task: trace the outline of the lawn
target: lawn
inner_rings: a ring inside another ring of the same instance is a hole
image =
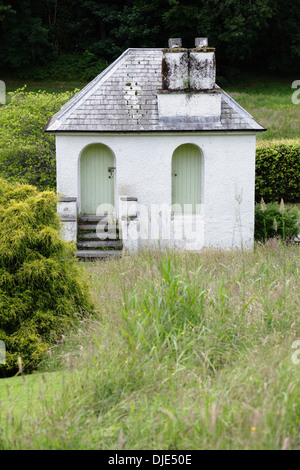
[[[79,81],[36,81],[32,80],[28,81],[23,80],[13,78],[15,79],[5,79],[6,89],[7,92],[11,92],[24,87],[25,84],[27,91],[32,92],[37,92],[40,90],[44,90],[49,93],[58,93],[67,91],[71,91],[75,89],[82,89],[87,83]]]
[[[257,77],[248,81],[244,80],[241,84],[237,84],[225,90],[258,121],[262,125],[269,130],[258,135],[258,141],[290,139],[299,139],[300,133],[300,105],[293,104],[292,100],[292,96],[295,91],[292,87],[292,84],[295,79],[289,78],[278,79],[273,77]]]
[[[273,241],[264,246],[257,246],[254,252],[241,253],[210,250],[198,254],[182,253],[147,253],[104,262],[81,264],[82,271],[88,274],[97,317],[84,322],[78,332],[69,332],[62,345],[55,347],[40,368],[39,374],[0,381],[2,426],[1,447],[7,449],[218,449],[300,449],[300,383],[299,366],[292,360],[294,340],[300,339],[299,318],[299,248]]]
[[[0,379],[1,411],[5,410],[9,413],[13,411],[13,414],[16,419],[21,418],[27,414],[31,417],[37,416],[42,411],[42,403],[46,400],[50,404],[55,397],[55,392],[60,393],[63,385],[64,375],[60,372],[55,372],[51,373],[45,374],[40,373],[24,376],[17,376],[12,378]]]

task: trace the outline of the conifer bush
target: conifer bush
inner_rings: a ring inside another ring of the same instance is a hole
[[[12,375],[18,370],[18,358],[21,357],[24,371],[29,372],[38,366],[47,351],[63,333],[85,315],[92,312],[87,285],[77,264],[74,254],[75,246],[62,240],[59,230],[60,222],[56,212],[57,196],[51,191],[40,192],[31,185],[11,184],[0,178],[0,340],[4,342],[6,347],[6,364],[0,367],[0,375]]]

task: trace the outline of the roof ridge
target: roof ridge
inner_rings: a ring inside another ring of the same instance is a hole
[[[247,123],[254,129],[255,129],[255,124],[258,124],[263,130],[263,126],[256,122],[254,118],[250,113],[231,97],[228,93],[223,90],[222,89],[223,98],[226,103],[231,106],[233,110],[237,112],[240,116],[242,114]]]

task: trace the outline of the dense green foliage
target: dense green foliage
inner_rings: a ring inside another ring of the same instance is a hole
[[[36,68],[32,68],[30,71],[30,78],[41,80],[49,79],[54,80],[69,80],[71,79],[85,81],[91,81],[109,65],[108,61],[97,57],[97,56],[87,50],[80,54],[71,53],[60,55],[55,60]]]
[[[9,94],[10,103],[1,109],[0,116],[0,175],[10,181],[21,182],[35,185],[40,189],[51,189],[55,190],[56,186],[55,153],[55,140],[53,135],[43,132],[48,121],[72,95],[72,91],[58,94],[53,94],[44,92],[34,93],[28,93],[25,89],[21,89]]]
[[[269,142],[258,147],[256,153],[256,177],[255,181],[256,193],[256,201],[260,201],[263,196],[265,202],[271,202],[280,201],[282,197],[286,202],[300,202],[300,143],[296,141],[295,143],[283,143],[277,142],[273,144]]]
[[[283,240],[290,239],[297,236],[300,231],[300,215],[297,207],[285,207],[282,200],[281,204],[275,203],[265,204],[263,199],[260,204],[256,203],[255,208],[255,240],[264,242],[271,238],[278,237],[282,238]]]
[[[209,36],[210,44],[218,49],[218,73],[233,75],[240,69],[286,72],[299,69],[300,45],[300,12],[298,0],[287,0],[283,3],[278,0],[191,0],[115,0],[99,2],[95,0],[80,2],[76,0],[66,0],[62,3],[55,0],[0,0],[0,38],[1,42],[0,61],[2,67],[23,76],[51,76],[53,65],[61,55],[60,69],[64,76],[76,73],[78,78],[78,67],[82,76],[86,73],[86,63],[90,68],[97,64],[99,60],[106,60],[110,62],[128,47],[165,47],[169,37],[182,37],[186,46],[193,47],[195,36]],[[44,67],[33,72],[33,66]],[[63,69],[65,53],[68,59]]]
[[[25,371],[30,371],[39,364],[45,353],[78,317],[91,309],[88,293],[73,255],[74,245],[63,241],[59,233],[60,223],[56,211],[57,196],[51,191],[39,192],[33,186],[9,184],[0,179],[0,340],[5,342],[7,352],[6,365],[0,366],[0,373],[14,373],[18,367],[18,359],[20,355]]]

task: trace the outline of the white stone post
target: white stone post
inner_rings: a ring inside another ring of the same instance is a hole
[[[65,241],[73,241],[75,244],[77,240],[77,198],[69,197],[61,197],[57,205],[57,212],[60,217],[61,221],[61,232],[63,237]]]
[[[138,201],[136,197],[121,196],[119,202],[119,216],[121,231],[123,247],[124,251],[131,254],[138,253],[139,249],[139,235],[138,208]]]

